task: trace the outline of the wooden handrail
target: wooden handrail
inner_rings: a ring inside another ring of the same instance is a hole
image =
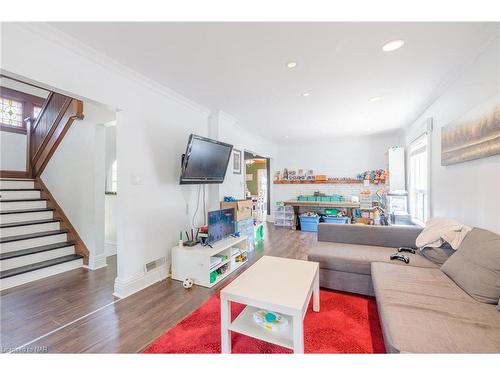
[[[32,127],[33,131],[37,127],[40,119],[42,117],[46,110],[47,106],[51,99],[54,93],[52,92],[50,92],[45,101],[43,105],[37,118],[36,118],[34,123]]]

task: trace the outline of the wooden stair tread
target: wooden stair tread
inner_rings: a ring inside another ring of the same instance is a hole
[[[41,189],[37,188],[8,188],[4,189],[0,188],[0,191],[41,191]]]
[[[35,180],[36,179],[24,178],[0,178],[0,181],[8,181],[25,182],[34,182]]]
[[[74,254],[69,255],[53,259],[32,264],[3,271],[0,271],[0,279],[11,277],[33,271],[45,268],[64,263],[84,258],[82,255]]]
[[[0,202],[24,202],[41,201],[47,201],[47,199],[45,198],[27,198],[23,199],[0,199]]]
[[[44,219],[40,220],[24,221],[20,222],[8,223],[0,224],[0,228],[8,228],[21,226],[25,226],[43,224],[56,222],[60,222],[62,220],[57,218],[53,218],[51,219]]]
[[[10,259],[23,256],[34,254],[47,251],[58,249],[71,246],[75,246],[73,241],[66,241],[64,242],[60,242],[52,244],[34,247],[15,251],[8,252],[4,254],[0,254],[0,260]]]
[[[51,208],[35,208],[33,209],[28,209],[10,210],[2,211],[1,210],[0,215],[17,214],[30,213],[36,212],[40,212],[53,211],[53,209]]]
[[[68,233],[68,231],[66,230],[51,230],[53,231],[49,231],[39,232],[27,234],[12,236],[0,238],[0,243],[4,243],[23,240],[49,236]]]

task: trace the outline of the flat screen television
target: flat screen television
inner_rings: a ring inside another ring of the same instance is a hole
[[[200,136],[191,134],[188,143],[187,148],[182,160],[182,168],[180,180],[180,184],[194,184],[223,183],[226,172],[233,146],[229,144]]]
[[[231,209],[227,209],[212,211],[208,212],[208,242],[210,243],[226,238],[233,234],[235,230],[234,221],[234,208],[229,208]]]

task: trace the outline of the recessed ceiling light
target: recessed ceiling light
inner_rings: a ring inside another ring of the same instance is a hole
[[[302,96],[307,97],[311,95],[309,92],[306,92],[302,94]]]
[[[369,100],[372,102],[376,102],[381,100],[382,98],[379,96],[374,96],[376,97],[371,97]]]
[[[285,138],[288,139],[290,137],[287,135],[285,135]]]
[[[294,68],[298,65],[297,64],[296,62],[289,62],[288,64],[287,62],[287,67],[290,68]]]
[[[394,51],[402,47],[405,43],[403,40],[394,40],[388,42],[382,46],[382,50],[385,52],[389,52]]]

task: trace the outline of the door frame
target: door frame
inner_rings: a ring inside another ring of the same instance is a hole
[[[246,196],[246,160],[257,158],[266,160],[267,183],[267,215],[271,215],[271,181],[270,162],[271,158],[262,156],[250,150],[244,149],[243,153],[244,153],[245,170],[244,177],[244,196]]]

